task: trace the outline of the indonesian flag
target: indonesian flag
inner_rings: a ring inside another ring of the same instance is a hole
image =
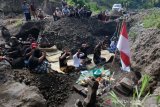
[[[129,43],[127,31],[126,24],[124,20],[122,23],[122,26],[119,39],[118,42],[117,47],[120,52],[120,57],[122,66],[122,70],[130,72],[130,52]]]

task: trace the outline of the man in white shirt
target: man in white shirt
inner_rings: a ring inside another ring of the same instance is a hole
[[[79,48],[78,52],[75,52],[77,53],[73,55],[73,65],[77,68],[79,68],[80,67],[82,63],[81,64],[81,59],[80,59],[83,55],[84,57],[84,53],[81,53]]]

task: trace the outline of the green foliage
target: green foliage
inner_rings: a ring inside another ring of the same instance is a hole
[[[90,0],[67,0],[67,2],[68,4],[73,6],[74,5],[80,4],[78,5],[83,6],[85,5],[91,10],[95,13],[100,13],[98,12],[103,11],[107,8],[103,6],[100,6],[96,3],[98,2],[94,2]]]
[[[160,29],[160,11],[154,11],[146,17],[143,21],[144,27],[147,28],[156,28]]]
[[[112,101],[112,103],[116,106],[121,107],[125,107],[125,105],[123,103],[112,90],[109,94],[112,96],[110,97]]]
[[[145,94],[147,90],[149,85],[149,80],[150,82],[151,78],[150,76],[145,74],[142,78],[142,83],[140,88],[139,90],[137,86],[136,85],[135,90],[133,95],[133,99],[131,103],[132,107],[143,107],[143,104],[147,97],[149,97],[150,93],[148,92],[145,96],[144,95]],[[144,97],[142,98],[141,99],[142,94]]]
[[[22,20],[18,19],[20,20],[16,20],[13,25],[16,27],[18,27],[22,26],[23,23]]]
[[[104,10],[103,8],[105,7],[105,9],[110,9],[112,8],[113,4],[117,3],[121,3],[123,6],[123,7],[136,9],[145,8],[152,8],[152,7],[160,5],[160,0],[67,0],[68,4],[73,5],[75,5],[80,4],[81,6],[86,5],[91,8],[92,11],[95,12],[99,11]]]
[[[72,1],[74,0],[68,0],[67,3],[72,6],[76,5],[74,4],[76,3]]]
[[[131,104],[130,107],[143,107],[143,105],[145,101],[149,96],[150,98],[150,94],[149,91],[146,95],[147,89],[148,91],[149,82],[152,78],[148,75],[145,74],[144,76],[143,74],[141,86],[139,87],[135,86],[135,90],[133,94],[133,98],[130,104]],[[118,107],[126,107],[125,103],[117,97],[117,96],[112,90],[109,94],[109,96],[108,96],[111,100],[113,104],[113,106]],[[157,102],[160,102],[160,96],[157,97]]]
[[[138,97],[139,99],[141,96],[142,95],[146,92],[146,89],[148,89],[149,82],[151,79],[151,77],[150,76],[145,74],[142,78],[142,84],[140,88],[140,91]]]

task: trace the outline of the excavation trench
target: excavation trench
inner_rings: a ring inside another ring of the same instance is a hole
[[[90,48],[89,49],[89,53],[92,53],[94,48],[98,41],[103,40],[104,40],[105,36],[108,36],[110,40],[116,29],[116,22],[113,22],[105,24],[101,22],[99,22],[93,19],[89,20],[82,20],[72,19],[78,22],[76,24],[74,22],[69,19],[62,19],[61,21],[53,22],[29,22],[23,25],[19,33],[18,32],[16,36],[17,38],[21,38],[25,41],[29,34],[31,34],[36,38],[43,32],[47,37],[50,43],[56,45],[58,49],[64,49],[62,48],[67,47],[72,51],[73,55],[79,47],[80,48],[81,44],[85,42],[89,44]],[[28,72],[23,72],[23,70],[19,70],[21,71],[15,71],[14,74],[15,78],[14,79],[19,82],[20,82],[24,81],[27,85],[36,86],[39,88],[40,92],[44,97],[47,101],[47,106],[50,107],[63,107],[67,102],[68,106],[69,104],[73,104],[76,98],[71,98],[73,100],[68,103],[68,99],[69,99],[73,93],[72,88],[79,76],[79,73],[74,72],[67,75],[61,74],[57,74],[57,73],[49,75],[47,74],[31,74]],[[79,28],[75,28],[79,26]],[[94,24],[91,23],[93,22]]]

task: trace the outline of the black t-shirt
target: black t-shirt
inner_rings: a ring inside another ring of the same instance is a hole
[[[101,54],[101,50],[100,49],[96,49],[95,48],[94,53],[93,59],[97,60],[100,59]]]
[[[70,55],[68,54],[66,54],[64,58],[60,58],[59,56],[59,61],[60,69],[62,67],[66,67],[67,65],[67,58],[66,57]],[[62,56],[64,53],[61,54],[61,55]]]
[[[25,51],[24,53],[25,57],[25,59],[28,59],[30,57],[26,55],[28,53],[32,51],[31,47],[28,47]]]
[[[37,67],[39,63],[39,59],[35,57],[31,57],[29,60],[29,68],[32,69],[36,68]]]
[[[98,19],[101,20],[102,20],[102,14],[98,14]]]
[[[10,56],[10,57],[14,59],[18,58],[22,56],[21,49],[21,47],[19,46],[15,46],[17,47],[11,47],[11,49],[7,52],[14,52],[8,56]]]
[[[60,68],[62,67],[66,67],[67,65],[66,58],[65,57],[63,58],[59,58],[59,62]]]
[[[83,54],[84,53],[83,59],[84,58],[88,57],[87,56],[87,53],[88,47],[81,47],[80,50]]]

